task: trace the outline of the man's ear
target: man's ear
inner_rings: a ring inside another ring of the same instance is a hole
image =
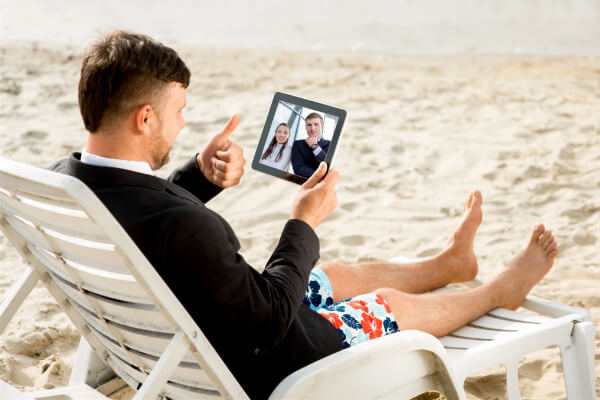
[[[137,109],[135,113],[135,123],[136,129],[139,134],[148,135],[152,132],[152,127],[156,122],[156,115],[151,105],[145,104]]]

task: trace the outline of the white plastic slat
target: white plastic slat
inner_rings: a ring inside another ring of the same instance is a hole
[[[516,332],[510,332],[497,330],[483,329],[477,328],[470,326],[464,326],[451,333],[452,336],[456,336],[465,338],[470,339],[482,339],[493,340],[507,337],[512,335],[513,336],[517,334]]]
[[[35,182],[24,178],[13,176],[12,171],[8,173],[0,170],[0,180],[4,188],[9,191],[19,193],[39,195],[39,196],[66,203],[73,203],[71,196],[61,189],[42,183]],[[15,163],[9,160],[3,159],[1,160],[3,164],[6,162]],[[53,174],[49,171],[43,171],[51,174]],[[18,166],[21,167],[22,163]]]
[[[208,399],[212,400],[222,398],[219,392],[215,390],[206,390],[190,388],[183,385],[174,384],[169,382],[164,388],[163,392],[172,399],[196,399],[203,400]],[[111,354],[108,359],[111,367],[118,373],[123,373],[133,380],[142,383],[148,376],[117,357]]]
[[[118,331],[118,333],[123,339],[123,344],[127,347],[141,353],[146,353],[158,359],[163,354],[173,335],[163,333],[144,330],[122,326],[111,321],[107,321],[112,328]],[[111,331],[110,333],[96,317],[76,304],[75,306],[89,325],[92,331],[96,331],[116,342],[117,342]],[[195,358],[190,352],[184,357],[183,361],[192,363],[197,362]]]
[[[491,342],[487,340],[482,340],[466,339],[457,337],[449,336],[441,337],[440,340],[444,347],[463,349],[468,349],[480,346],[484,344],[488,344]]]
[[[52,206],[62,208],[76,210],[82,210],[81,206],[72,198],[67,198],[63,197],[59,198],[48,196],[44,193],[33,193],[20,190],[15,190],[11,192],[20,197],[25,198]],[[10,193],[7,190],[6,193]]]
[[[101,227],[88,218],[84,211],[56,207],[36,202],[23,198],[19,201],[0,192],[0,208],[7,213],[15,215],[32,222],[45,228],[49,228],[57,232],[74,236],[88,238],[98,241],[109,241]]]
[[[177,366],[169,380],[176,383],[208,390],[216,390],[214,385],[197,363],[188,363],[186,362]],[[97,335],[98,339],[102,342],[109,352],[114,354],[123,360],[135,366],[135,360],[131,359],[127,353],[119,346],[102,335]],[[152,370],[158,361],[158,358],[150,357],[146,354],[141,353],[137,353],[143,363],[142,366],[148,370]]]
[[[4,219],[8,222],[13,229],[27,242],[41,248],[50,248],[51,246],[42,232],[38,231],[27,223],[11,215],[5,215]]]
[[[503,331],[519,331],[531,329],[536,327],[536,325],[532,324],[517,322],[508,321],[504,319],[496,318],[486,315],[468,324],[470,326],[477,327],[485,329],[491,329]]]
[[[68,238],[62,235],[58,236],[47,233],[42,233],[29,223],[10,215],[6,215],[5,218],[10,224],[24,239],[38,247],[45,249],[52,252],[57,251],[64,257],[82,265],[89,265],[93,267],[119,273],[128,273],[128,271],[122,266],[126,264],[122,257],[114,251],[114,245],[105,243],[93,242]]]
[[[512,321],[517,321],[529,323],[534,324],[541,324],[552,320],[553,319],[537,315],[526,314],[519,312],[512,311],[507,309],[497,308],[487,313],[487,314],[495,317],[504,319]]]
[[[143,304],[130,303],[113,300],[90,294],[84,295],[77,289],[72,287],[60,279],[54,279],[58,286],[62,289],[72,302],[75,302],[96,315],[96,311],[91,303],[91,301],[97,302],[101,308],[105,319],[113,321],[126,326],[130,326],[141,329],[154,330],[161,332],[172,332],[172,329],[166,319],[158,312],[154,306]],[[89,302],[88,297],[92,297]]]
[[[454,359],[454,358],[458,358],[464,355],[464,353],[466,350],[461,349],[445,348],[446,352],[449,358]]]
[[[103,296],[119,300],[143,304],[152,304],[152,300],[146,297],[144,291],[141,287],[130,274],[124,274],[107,271],[84,266],[67,260],[65,261],[77,274],[82,281],[82,288]],[[74,284],[72,274],[65,267],[62,262],[58,260],[54,254],[42,249],[31,247],[30,250],[48,269],[62,278]]]

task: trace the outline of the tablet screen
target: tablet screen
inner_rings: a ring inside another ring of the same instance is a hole
[[[345,120],[347,114],[344,110],[309,100],[281,93],[276,93],[273,101],[254,157],[253,168],[277,177],[298,183],[302,183],[312,175],[322,160],[330,165],[333,159]]]

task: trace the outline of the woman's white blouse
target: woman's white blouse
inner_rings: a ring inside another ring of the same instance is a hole
[[[275,160],[281,149],[282,144],[276,144],[271,154],[265,159],[260,158],[260,163],[281,170],[287,170],[290,162],[291,156],[291,146],[287,145],[284,149],[281,157],[277,162]]]

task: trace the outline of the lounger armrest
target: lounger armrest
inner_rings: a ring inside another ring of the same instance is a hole
[[[429,390],[438,390],[444,393],[448,399],[459,398],[452,372],[447,368],[451,365],[445,350],[438,339],[424,332],[408,330],[387,336],[340,351],[305,367],[290,375],[280,383],[269,399],[318,398],[378,398],[382,396],[390,396],[399,398],[410,397]]]

